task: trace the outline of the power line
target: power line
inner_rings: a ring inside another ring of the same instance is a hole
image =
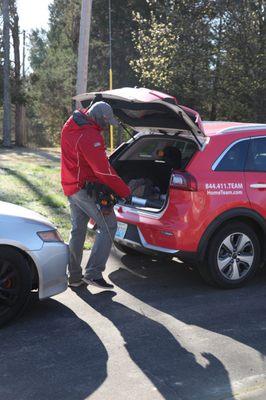
[[[25,53],[26,45],[26,32],[27,31],[23,30],[23,46],[22,63],[22,76],[24,80],[25,76],[25,67],[26,51]]]

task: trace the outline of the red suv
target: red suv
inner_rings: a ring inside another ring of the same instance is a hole
[[[253,276],[265,257],[264,247],[266,224],[266,125],[224,122],[202,122],[197,112],[178,104],[175,98],[159,92],[143,88],[123,88],[110,91],[86,94],[78,96],[84,107],[94,100],[103,100],[109,102],[123,126],[132,136],[131,140],[117,148],[110,158],[111,164],[132,189],[132,198],[127,202],[116,206],[118,225],[115,241],[118,248],[126,253],[139,252],[175,256],[183,260],[189,260],[198,266],[201,274],[205,280],[225,288],[232,288],[240,286]]]

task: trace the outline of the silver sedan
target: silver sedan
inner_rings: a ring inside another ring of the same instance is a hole
[[[43,299],[54,295],[64,291],[67,287],[67,279],[66,270],[68,262],[68,246],[64,243],[55,227],[45,218],[34,212],[12,204],[0,201],[0,327],[13,318],[22,311],[28,301],[31,290],[38,289],[39,299]]]

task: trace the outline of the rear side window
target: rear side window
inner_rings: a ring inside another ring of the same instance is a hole
[[[253,139],[251,140],[251,144],[249,150],[246,166],[246,171],[251,171],[266,172],[266,139],[265,137],[263,138],[259,138]]]
[[[242,141],[237,143],[232,146],[225,154],[219,162],[217,166],[215,167],[215,171],[243,171],[245,165],[247,154],[249,142],[249,140],[244,140]]]

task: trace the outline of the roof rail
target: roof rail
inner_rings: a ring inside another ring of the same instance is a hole
[[[252,130],[266,130],[266,124],[246,124],[248,125],[237,126],[233,126],[222,129],[218,132],[216,133],[226,133],[231,131],[238,132]]]

